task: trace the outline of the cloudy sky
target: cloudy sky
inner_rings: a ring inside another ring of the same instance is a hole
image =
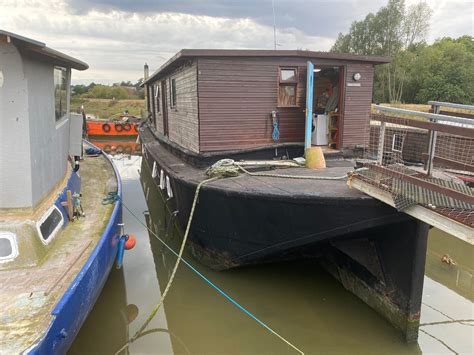
[[[135,81],[143,75],[143,65],[146,61],[153,71],[181,48],[236,48],[273,49],[273,20],[271,0],[176,0],[172,1],[154,0],[0,0],[0,28],[42,41],[51,47],[88,62],[91,68],[84,72],[73,72],[73,83],[87,83],[92,82],[111,83],[123,80]],[[367,0],[274,0],[279,49],[294,49],[329,50],[339,32],[347,32],[352,21],[363,19],[368,12],[376,12],[386,1]],[[474,0],[426,0],[433,12],[429,41],[445,36],[456,37],[465,34],[474,35]],[[406,0],[409,6],[419,0]]]

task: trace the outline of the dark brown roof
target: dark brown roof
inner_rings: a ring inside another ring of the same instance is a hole
[[[328,59],[358,62],[366,62],[374,64],[379,64],[390,63],[391,59],[389,57],[381,56],[368,56],[349,54],[341,54],[329,52],[321,52],[301,50],[257,50],[235,49],[183,49],[167,61],[144,82],[145,83],[155,78],[160,74],[165,72],[182,60],[198,57],[294,57],[320,59]]]
[[[85,70],[89,68],[88,64],[82,61],[50,48],[43,43],[17,34],[6,31],[0,29],[0,40],[3,38],[6,43],[11,43],[20,49],[20,50],[47,60],[59,65],[61,65],[79,70]]]

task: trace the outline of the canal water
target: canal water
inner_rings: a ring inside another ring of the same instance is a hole
[[[423,298],[419,343],[407,345],[399,334],[380,316],[344,288],[313,261],[307,260],[247,267],[218,273],[200,265],[186,252],[184,256],[195,268],[282,336],[307,354],[425,354],[474,353],[474,247],[437,230],[431,230],[429,240]],[[156,235],[178,252],[181,232],[166,207],[166,203],[147,173],[140,181],[141,160],[140,156],[126,156],[118,155],[114,158],[122,177],[126,233],[135,235],[138,242],[134,249],[126,253],[123,270],[113,270],[99,299],[70,349],[70,354],[115,354],[139,328],[159,301],[177,258],[157,239]],[[142,334],[122,354],[299,354],[297,352],[237,308],[185,265],[181,264],[163,306]]]

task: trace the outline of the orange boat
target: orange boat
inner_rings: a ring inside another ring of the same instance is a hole
[[[138,136],[138,129],[139,121],[137,117],[131,116],[127,116],[125,115],[115,120],[107,120],[87,118],[86,124],[87,126],[87,132],[88,136]]]

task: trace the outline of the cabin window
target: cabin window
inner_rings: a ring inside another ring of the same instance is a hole
[[[62,214],[56,206],[52,206],[42,217],[37,223],[36,227],[41,239],[44,244],[48,244],[55,236],[63,224],[64,222]]]
[[[398,152],[402,152],[403,140],[403,135],[401,134],[394,134],[392,140],[392,151]]]
[[[156,85],[155,83],[155,90],[154,88],[155,94],[155,104],[156,108],[155,109],[158,114],[160,111],[160,86],[158,82]]]
[[[280,107],[293,107],[297,106],[296,100],[297,86],[297,77],[298,73],[296,68],[280,68],[279,84],[278,105]]]
[[[60,67],[54,67],[54,85],[55,107],[55,116],[56,122],[60,120],[66,115],[67,111],[67,69]]]
[[[175,107],[177,102],[176,97],[176,79],[172,78],[171,80],[170,78],[170,101],[172,109],[174,107]]]
[[[15,234],[8,232],[0,232],[0,263],[10,261],[14,259],[18,256],[18,248]]]
[[[148,85],[147,85],[146,89],[147,99],[147,109],[149,113],[152,113],[153,97],[152,91],[153,92],[152,86]]]

